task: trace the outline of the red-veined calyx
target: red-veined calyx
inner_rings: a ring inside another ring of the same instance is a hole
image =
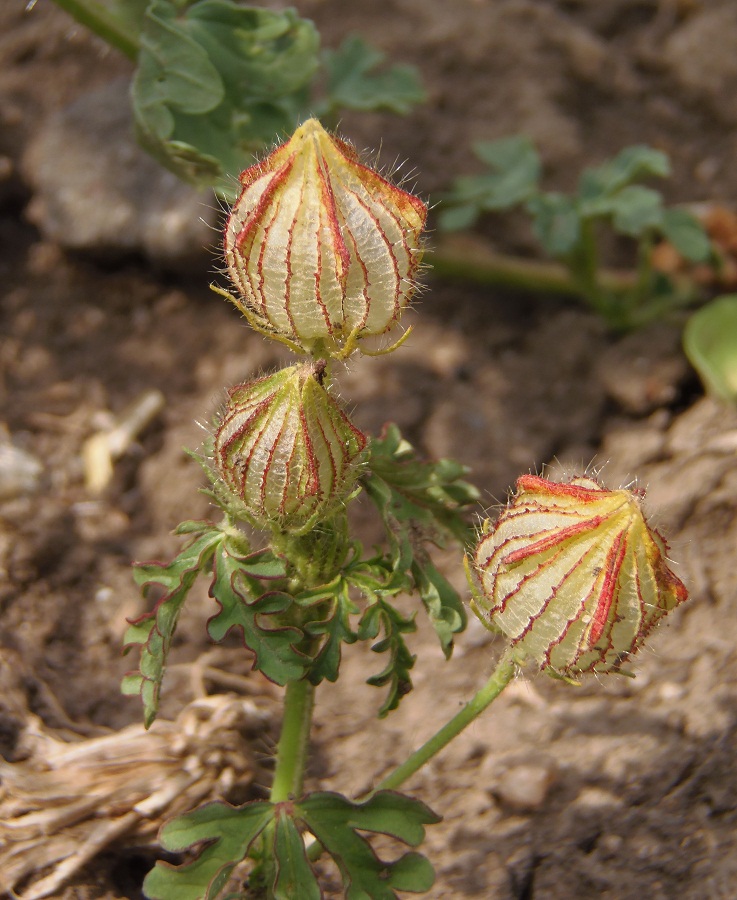
[[[351,422],[321,383],[325,362],[290,367],[231,389],[214,439],[214,466],[229,490],[241,500],[248,515],[258,527],[300,531],[309,530],[317,521],[329,518],[345,501],[355,487],[364,457],[366,438]]]
[[[641,494],[625,490],[608,490],[589,477],[575,477],[568,483],[557,483],[529,474],[518,479],[516,495],[494,526],[486,525],[469,566],[475,611],[489,626],[504,633],[523,655],[556,672],[573,677],[583,672],[615,672],[640,645],[659,619],[688,597],[685,587],[667,566],[667,546],[658,533],[648,526],[641,510]]]
[[[420,237],[428,212],[424,202],[395,186],[361,163],[351,146],[327,133],[315,118],[299,127],[289,141],[240,175],[242,191],[234,205],[225,229],[225,253],[228,270],[239,294],[231,298],[257,330],[302,352],[338,357],[348,356],[362,338],[384,334],[393,328],[412,296],[421,255]]]

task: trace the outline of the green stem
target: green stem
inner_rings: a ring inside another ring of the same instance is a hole
[[[652,257],[654,242],[654,235],[646,233],[641,236],[638,246],[638,259],[635,303],[639,303],[646,299],[651,292],[653,278]]]
[[[649,300],[641,312],[632,311],[625,322],[618,314],[629,298],[636,296],[641,289],[643,270],[642,265],[637,272],[606,269],[596,270],[596,250],[594,235],[587,235],[586,246],[574,265],[575,272],[559,263],[524,259],[495,252],[478,236],[470,234],[440,236],[434,249],[424,257],[438,276],[490,285],[496,285],[537,293],[580,299],[601,314],[616,332],[651,320],[673,308],[689,306],[704,299],[702,288],[686,275],[669,275],[672,291],[654,300]],[[640,262],[649,267],[652,279],[651,263],[648,259]]]
[[[277,746],[276,767],[269,800],[275,803],[286,801],[290,796],[299,797],[302,792],[304,773],[308,755],[308,747],[314,702],[315,687],[305,679],[287,684],[284,700],[284,711],[281,735]]]
[[[488,681],[466,704],[458,713],[416,751],[402,764],[387,776],[371,791],[361,799],[366,800],[380,790],[389,790],[398,788],[467,727],[498,697],[514,676],[518,662],[518,656],[515,649],[508,647]],[[318,841],[314,841],[307,849],[308,858],[314,862],[322,855],[323,847]]]
[[[457,736],[495,700],[514,677],[517,665],[515,652],[512,648],[508,648],[487,682],[456,715],[402,764],[386,777],[373,789],[372,794],[380,790],[395,789],[400,786]]]
[[[561,264],[524,259],[495,252],[484,242],[475,236],[465,234],[440,237],[435,248],[427,253],[425,257],[435,273],[441,276],[532,291],[532,292],[584,298],[584,290],[580,282],[571,277],[569,270]],[[633,273],[603,270],[597,274],[600,288],[608,291],[621,292],[631,289],[636,281]]]
[[[111,12],[96,0],[53,0],[57,5],[71,15],[74,19],[117,49],[133,61],[137,60],[140,47],[137,34],[117,16]]]
[[[598,266],[599,255],[596,237],[595,222],[590,219],[582,218],[580,226],[581,230],[579,266],[578,273],[588,292],[592,294],[598,294],[599,288],[597,277],[599,265]]]

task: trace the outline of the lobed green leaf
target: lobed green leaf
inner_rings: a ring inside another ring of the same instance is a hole
[[[184,8],[172,0],[153,0],[144,18],[140,39],[139,66],[133,81],[133,110],[140,142],[156,159],[183,179],[199,185],[217,185],[224,193],[233,190],[226,177],[233,178],[250,163],[252,155],[279,134],[292,130],[306,106],[309,86],[319,63],[319,37],[313,23],[298,16],[292,9],[281,12],[242,6],[230,0],[200,0]]]
[[[313,870],[306,855],[304,841],[293,817],[289,815],[290,807],[283,804],[276,807],[273,847],[276,864],[276,875],[273,887],[273,898],[300,898],[300,900],[321,900],[323,895]]]
[[[429,890],[435,880],[431,864],[420,854],[409,852],[390,864],[377,857],[367,839],[357,832],[364,831],[389,835],[411,846],[418,846],[425,837],[425,825],[436,824],[441,819],[424,804],[392,791],[380,791],[363,803],[354,803],[339,795],[329,792],[319,792],[308,795],[295,805],[297,814],[335,861],[340,871],[348,900],[396,900],[396,891],[421,892]]]
[[[437,634],[445,657],[449,658],[452,653],[454,635],[465,630],[467,619],[465,607],[457,592],[448,581],[437,569],[426,554],[417,554],[412,566],[412,575],[417,589]]]
[[[647,176],[666,177],[670,174],[670,163],[667,154],[647,146],[635,145],[624,149],[615,157],[598,167],[584,170],[579,181],[578,198],[582,206],[582,214],[586,214],[586,204],[593,203],[603,197],[610,196],[636,180]]]
[[[235,865],[245,858],[250,848],[274,817],[274,805],[265,801],[256,801],[237,808],[223,802],[211,803],[167,822],[160,831],[160,841],[163,848],[172,852],[181,852],[199,845],[205,845],[195,860],[182,865],[174,866],[160,861],[144,880],[143,893],[151,900],[214,900],[225,886]]]
[[[350,598],[348,590],[350,584],[341,576],[331,584],[312,592],[305,592],[296,598],[300,604],[317,601],[321,611],[326,613],[324,618],[308,621],[305,625],[305,632],[311,636],[322,640],[320,648],[313,660],[308,673],[309,680],[315,685],[324,680],[334,682],[338,679],[342,643],[353,644],[359,637],[351,625],[350,616],[359,610]],[[326,610],[326,604],[322,601],[328,601]]]
[[[416,69],[409,65],[393,65],[384,71],[376,72],[377,68],[385,61],[385,55],[368,44],[358,35],[349,35],[337,50],[326,50],[323,55],[324,63],[327,74],[327,111],[343,107],[360,110],[378,110],[383,109],[400,114],[407,114],[417,104],[426,101],[426,96]]]
[[[453,634],[463,630],[466,620],[460,597],[454,589],[439,573],[429,559],[425,546],[432,543],[440,545],[450,538],[465,546],[473,542],[474,534],[466,516],[468,509],[478,501],[478,490],[461,478],[468,470],[453,460],[423,462],[418,459],[412,446],[403,439],[397,427],[390,424],[381,437],[372,441],[368,474],[364,478],[364,489],[376,506],[382,519],[390,547],[388,580],[394,590],[389,591],[385,585],[375,593],[398,593],[409,588],[418,590],[427,609],[446,657],[451,651]]]
[[[302,832],[304,828],[316,836],[338,865],[348,900],[396,900],[396,891],[423,892],[433,885],[434,874],[428,861],[416,852],[406,853],[393,862],[385,862],[377,857],[367,839],[357,831],[386,834],[412,847],[418,846],[424,838],[426,826],[441,820],[424,804],[395,792],[382,790],[363,803],[354,803],[335,793],[325,792],[310,794],[299,800],[275,804],[265,801],[255,801],[238,807],[222,802],[210,803],[166,823],[159,834],[162,848],[175,853],[199,849],[196,859],[178,866],[160,861],[144,880],[143,891],[150,900],[215,900],[222,894],[235,867],[248,856],[261,836],[267,836],[275,865],[271,893],[278,900],[319,900],[321,892],[306,853]]]
[[[241,628],[244,642],[255,654],[254,669],[262,671],[264,675],[276,684],[283,685],[303,677],[311,660],[296,648],[304,636],[300,629],[284,622],[289,621],[288,613],[295,603],[292,595],[276,590],[260,594],[260,583],[254,580],[267,572],[269,577],[277,577],[279,561],[262,552],[249,557],[238,557],[224,541],[216,549],[214,556],[214,572],[209,594],[219,603],[220,611],[208,621],[208,632],[214,641],[221,641],[232,628]]]
[[[439,543],[448,538],[454,539],[465,545],[474,540],[474,533],[467,519],[467,511],[478,502],[480,495],[475,487],[461,478],[469,470],[454,460],[443,459],[427,463],[419,460],[412,446],[403,439],[397,425],[389,424],[381,437],[372,439],[370,450],[369,474],[365,481],[366,489],[378,505],[386,525],[390,517],[400,523],[404,531],[410,526],[420,529],[425,539]]]
[[[526,207],[533,217],[533,231],[547,253],[554,258],[564,258],[573,253],[581,239],[581,225],[579,212],[574,199],[554,191],[531,198]]]
[[[397,708],[402,698],[412,690],[412,684],[410,674],[417,657],[411,654],[402,635],[416,631],[414,616],[405,617],[388,602],[380,598],[366,608],[359,624],[358,636],[361,640],[374,639],[382,630],[385,636],[371,647],[375,653],[389,653],[389,659],[383,671],[367,679],[368,684],[379,687],[389,685],[389,690],[378,714],[381,719],[391,711]]]
[[[698,219],[687,210],[680,208],[671,208],[664,211],[661,231],[666,238],[685,259],[696,263],[705,262],[710,258],[712,251],[711,241],[704,227]]]
[[[188,594],[199,574],[206,567],[224,536],[220,529],[208,522],[188,522],[181,526],[179,532],[191,535],[193,539],[168,566],[155,563],[138,564],[134,570],[134,579],[144,590],[153,585],[161,587],[165,593],[157,603],[153,611],[132,622],[124,637],[125,653],[135,645],[141,645],[141,655],[138,672],[126,675],[122,686],[123,694],[140,693],[144,706],[144,724],[148,729],[158,713],[160,690],[168,655],[181,611]]]

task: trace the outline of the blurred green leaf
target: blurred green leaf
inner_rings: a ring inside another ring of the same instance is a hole
[[[162,141],[172,137],[175,125],[174,111],[196,115],[210,111],[222,101],[225,92],[221,78],[204,49],[197,44],[178,23],[176,6],[166,0],[154,0],[147,10],[141,42],[139,65],[134,84],[135,111],[138,121],[145,124],[151,136]]]
[[[647,146],[635,145],[624,149],[615,157],[598,167],[584,170],[579,183],[578,193],[582,214],[588,215],[586,204],[596,201],[602,197],[609,196],[636,180],[649,176],[664,177],[670,175],[670,163],[667,154]]]
[[[142,21],[150,0],[103,0],[102,5],[110,11],[113,16],[121,22],[132,34],[139,35]]]
[[[715,299],[693,314],[686,325],[683,338],[685,352],[709,392],[723,401],[734,404],[737,400],[737,295],[725,295]]]
[[[158,160],[188,182],[203,185],[216,184],[223,193],[232,188],[231,180],[252,162],[252,155],[277,136],[292,131],[306,106],[309,86],[318,66],[319,36],[311,22],[300,18],[292,9],[281,12],[242,6],[230,0],[201,0],[182,9],[171,0],[153,0],[146,13],[140,38],[139,66],[133,81],[134,114],[141,144]]]
[[[488,142],[477,142],[473,147],[475,155],[490,168],[491,172],[476,176],[463,176],[456,179],[452,191],[444,198],[439,218],[439,224],[446,232],[471,227],[482,212],[508,209],[530,198],[536,190],[541,172],[541,165],[539,156],[531,140],[527,136],[519,135]]]
[[[442,202],[438,214],[438,225],[441,230],[447,232],[460,231],[470,229],[475,223],[478,218],[480,211],[476,204],[471,202],[465,203],[460,202],[456,205],[452,205],[448,203]]]
[[[247,99],[267,101],[300,90],[314,74],[318,66],[319,36],[312,21],[298,18],[295,10],[289,9],[277,13],[266,9],[235,4],[229,0],[200,0],[189,7],[186,14],[186,30],[205,51],[219,72],[232,103],[236,104]]]
[[[633,237],[638,237],[648,230],[658,228],[663,224],[663,207],[661,193],[641,185],[628,185],[621,190],[610,200],[610,208],[613,219],[614,229],[620,233]]]
[[[664,211],[661,231],[666,238],[685,259],[696,263],[705,262],[710,258],[712,251],[711,241],[703,225],[693,214],[682,208],[671,208]]]
[[[575,201],[571,197],[557,193],[551,192],[538,195],[527,202],[527,208],[533,217],[533,231],[547,253],[554,258],[566,257],[574,251],[581,239],[580,218]]]
[[[425,101],[426,96],[416,69],[409,65],[392,65],[384,71],[375,70],[385,62],[385,55],[365,42],[362,38],[356,35],[349,35],[337,50],[326,50],[323,55],[327,76],[327,111],[343,108],[362,110],[375,110],[384,109],[400,114],[407,114],[417,104]]]
[[[539,155],[531,139],[524,135],[515,135],[490,141],[473,143],[473,149],[476,156],[503,177],[508,178],[516,183],[521,191],[528,192],[535,187],[541,173],[541,165]]]

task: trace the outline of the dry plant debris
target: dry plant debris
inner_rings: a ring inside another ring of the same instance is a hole
[[[39,900],[53,895],[92,858],[114,843],[143,846],[154,843],[161,822],[206,801],[223,798],[236,783],[240,786],[253,781],[256,767],[245,734],[267,726],[269,716],[253,700],[224,693],[191,701],[174,721],[158,721],[148,733],[141,724],[131,725],[117,733],[74,741],[62,739],[31,714],[20,742],[27,757],[15,763],[0,760],[0,891],[25,900]]]

